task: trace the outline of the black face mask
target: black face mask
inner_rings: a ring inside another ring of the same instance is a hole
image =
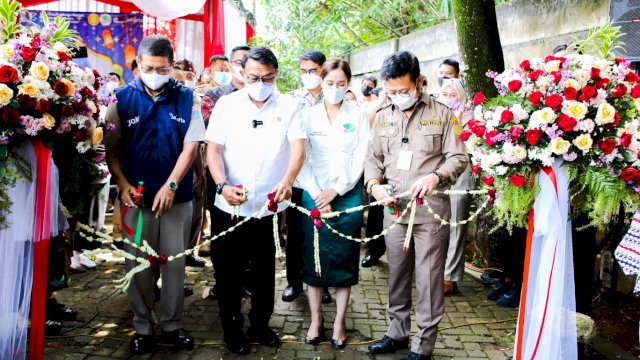
[[[438,77],[439,88],[440,87],[442,87],[443,82],[445,79],[449,79],[451,78],[444,76],[446,77]]]
[[[362,94],[365,96],[370,96],[372,93],[373,88],[365,85],[361,89]]]

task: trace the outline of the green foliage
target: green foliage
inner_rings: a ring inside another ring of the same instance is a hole
[[[0,230],[5,229],[10,225],[7,221],[7,215],[12,205],[12,200],[8,195],[8,189],[14,187],[17,181],[32,181],[31,174],[31,169],[29,164],[25,160],[13,153],[8,153],[6,157],[0,161]],[[7,145],[0,145],[4,147]]]
[[[20,6],[21,6],[19,2],[11,0],[0,0],[0,21],[2,29],[1,33],[3,41],[4,42],[14,37],[16,32],[20,27],[18,20]]]
[[[509,181],[505,181],[496,188],[499,195],[497,203],[492,209],[493,215],[497,222],[494,231],[503,226],[511,233],[514,227],[523,228],[527,228],[527,216],[534,202],[535,196],[539,189],[538,185],[530,181],[525,187],[519,187],[513,186]],[[532,170],[530,172],[521,174],[528,179],[533,179],[534,173]]]
[[[623,49],[624,43],[618,39],[625,34],[620,31],[621,28],[617,26],[613,26],[611,20],[609,20],[603,24],[590,29],[586,38],[578,41],[572,47],[574,51],[578,53],[589,54],[603,58],[612,59],[615,57],[614,50],[619,49]]]

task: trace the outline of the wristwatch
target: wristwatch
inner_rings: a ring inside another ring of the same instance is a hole
[[[380,185],[380,181],[376,179],[371,179],[367,184],[366,192],[370,195],[372,194],[372,190],[373,186],[378,185]]]
[[[178,184],[175,182],[171,181],[167,181],[166,185],[170,188],[169,189],[175,192],[178,188]]]
[[[216,185],[216,192],[217,194],[221,194],[224,187],[228,185],[228,183],[227,182],[223,182]]]
[[[443,185],[444,181],[444,179],[442,175],[436,171],[434,171],[430,174],[435,174],[438,178],[439,181],[438,182],[437,186],[439,186]]]

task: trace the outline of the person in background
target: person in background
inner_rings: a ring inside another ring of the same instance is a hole
[[[134,78],[138,78],[140,75],[139,69],[138,66],[137,61],[135,58],[132,62],[131,66],[131,70],[134,76]]]
[[[142,226],[141,235],[158,254],[170,256],[182,253],[187,246],[192,214],[193,161],[196,155],[198,143],[203,140],[205,131],[203,120],[200,113],[200,102],[191,89],[186,88],[170,77],[174,55],[171,43],[167,38],[160,36],[148,36],[141,40],[136,54],[141,77],[116,91],[117,104],[109,104],[106,119],[116,129],[105,137],[109,168],[118,185],[120,199],[125,209],[121,220],[134,231],[125,233],[126,239],[133,241],[137,226]],[[135,275],[127,291],[134,317],[133,324],[136,332],[130,344],[132,354],[142,354],[154,351],[156,342],[154,328],[158,319],[161,330],[161,342],[173,344],[177,349],[193,349],[194,343],[192,337],[184,329],[181,322],[184,302],[183,290],[185,270],[185,263],[183,257],[160,265],[163,286],[160,300],[161,314],[158,318],[153,313],[155,297],[154,293],[155,271],[147,269]],[[141,201],[133,201],[139,182],[145,182]],[[126,251],[136,256],[147,257],[131,245],[125,245]],[[125,260],[127,271],[138,265],[135,261]],[[142,215],[142,224],[138,224],[138,215]]]
[[[450,228],[450,233],[449,244],[445,266],[444,281],[444,289],[445,295],[454,294],[458,292],[458,288],[457,283],[463,280],[465,263],[466,235],[468,226],[465,224]],[[454,111],[455,121],[454,132],[458,135],[466,125],[470,117],[464,113],[464,108],[466,101],[466,95],[465,90],[460,80],[454,78],[452,79],[445,79],[441,88],[438,100],[448,106]],[[451,222],[457,222],[465,220],[469,217],[469,208],[471,196],[467,195],[454,195],[450,197],[451,215]],[[470,163],[468,163],[466,168],[451,187],[452,190],[461,190],[466,191],[474,189],[475,185],[474,177],[471,171]]]
[[[351,80],[351,71],[348,62],[338,58],[325,62],[320,72],[324,102],[303,111],[302,117],[308,137],[305,147],[305,163],[297,179],[303,189],[302,206],[309,210],[316,209],[323,213],[346,210],[363,204],[363,187],[361,179],[369,134],[369,125],[365,110],[344,100]],[[349,302],[351,287],[358,283],[360,244],[334,234],[325,227],[319,228],[319,249],[321,276],[316,273],[314,258],[314,226],[310,218],[300,219],[304,227],[303,261],[304,265],[303,278],[308,287],[308,298],[312,316],[310,327],[305,338],[305,343],[316,345],[324,338],[324,321],[321,302],[324,287],[336,287],[336,316],[333,326],[332,347],[343,350],[347,342],[344,319]],[[328,221],[331,226],[342,233],[359,238],[363,215],[356,212]]]
[[[229,73],[231,76],[230,82],[228,84],[212,88],[205,93],[202,100],[202,112],[206,123],[208,123],[211,113],[216,103],[221,97],[232,93],[244,87],[244,80],[241,63],[244,56],[251,48],[246,45],[243,45],[232,48],[230,55],[231,62],[229,66]]]
[[[378,97],[372,91],[377,87],[378,79],[372,74],[365,74],[362,79],[361,92],[363,96],[361,101],[361,105],[368,106],[368,104],[374,102]]]
[[[211,76],[211,86],[216,87],[220,86],[227,85],[231,82],[232,78],[230,71],[229,65],[229,60],[226,56],[222,55],[214,55],[210,60],[210,65],[207,70]]]
[[[390,55],[383,63],[381,73],[387,95],[392,102],[377,112],[365,162],[365,181],[367,192],[377,199],[404,209],[410,200],[394,198],[392,194],[410,191],[413,199],[425,197],[434,213],[445,219],[450,217],[449,196],[442,194],[431,194],[435,190],[443,191],[456,181],[467,165],[468,157],[458,135],[454,131],[454,125],[450,121],[454,116],[452,110],[421,91],[422,78],[418,59],[411,52],[403,51]],[[417,300],[415,311],[418,331],[413,338],[410,352],[402,360],[425,360],[430,359],[435,347],[438,325],[444,313],[444,268],[450,226],[441,224],[423,205],[416,209],[409,254],[403,248],[408,229],[408,219],[403,219],[385,236],[389,268],[389,297],[388,314],[390,318],[390,326],[385,336],[368,347],[370,353],[375,354],[391,353],[407,347],[411,330],[412,278],[415,270]],[[392,214],[384,210],[384,222],[387,227],[398,219]]]
[[[439,65],[438,76],[438,84],[441,88],[444,80],[445,79],[461,79],[460,70],[460,66],[458,61],[451,59],[446,59]]]
[[[282,296],[282,300],[286,302],[290,302],[297,298],[303,290],[303,281],[302,272],[303,268],[302,255],[302,245],[304,240],[304,236],[302,224],[303,218],[299,212],[295,210],[291,210],[286,212],[287,229],[286,260],[287,277],[288,285],[284,290]],[[322,52],[315,50],[304,52],[299,61],[299,66],[303,87],[287,94],[297,105],[298,112],[299,111],[322,103],[324,99],[321,85],[322,81],[320,74],[322,70],[322,66],[326,60],[326,56]],[[291,201],[297,204],[301,204],[303,191],[298,182],[293,188]],[[325,303],[331,302],[331,296],[326,286],[321,300]]]
[[[123,85],[122,79],[121,78],[119,74],[111,72],[113,73],[109,73],[106,77],[106,82],[105,87],[109,94],[109,95],[113,95],[115,90],[116,89]]]
[[[295,116],[298,107],[288,98],[275,92],[275,84],[278,73],[278,62],[272,51],[265,47],[255,47],[245,54],[242,62],[245,84],[243,89],[221,98],[216,105],[211,115],[212,119],[207,130],[207,160],[211,174],[216,184],[216,196],[212,225],[214,234],[222,233],[246,218],[256,215],[263,207],[271,193],[274,208],[270,206],[266,216],[259,218],[252,218],[244,225],[212,242],[211,253],[215,273],[219,311],[227,349],[236,354],[248,354],[250,350],[249,340],[274,348],[280,344],[279,336],[268,326],[275,306],[275,247],[273,231],[273,211],[280,212],[287,207],[282,202],[291,197],[291,188],[304,162],[304,143],[306,135],[299,118]],[[251,276],[251,309],[248,316],[251,322],[246,335],[243,331],[244,318],[241,312],[242,300],[242,282],[237,278],[250,264]]]
[[[346,100],[352,102],[353,104],[357,104],[357,98],[354,92],[350,89],[348,89],[345,96]]]
[[[425,93],[427,93],[428,83],[426,76],[425,75],[422,85],[422,91]]]
[[[184,85],[185,83],[185,78],[184,73],[181,68],[182,67],[177,66],[173,66],[171,72],[171,78],[177,81],[179,84]]]
[[[176,65],[180,67],[183,70],[185,78],[185,86],[194,89],[196,85],[196,76],[194,66],[190,60],[184,59],[177,62],[176,61]]]

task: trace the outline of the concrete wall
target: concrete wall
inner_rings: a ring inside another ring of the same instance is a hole
[[[589,29],[605,21],[608,17],[608,0],[521,0],[497,7],[498,23],[505,61],[505,66],[510,67],[516,65],[522,60],[529,57],[542,57],[550,54],[555,46],[567,43],[583,35]],[[394,51],[407,50],[413,52],[420,59],[422,73],[428,76],[429,90],[437,90],[437,73],[439,64],[446,58],[460,59],[455,25],[452,20],[430,28],[357,51],[349,55],[352,71],[356,76],[353,83],[355,89],[360,89],[359,80],[362,74],[369,72],[377,73],[385,57]],[[466,64],[462,64],[463,72]]]

